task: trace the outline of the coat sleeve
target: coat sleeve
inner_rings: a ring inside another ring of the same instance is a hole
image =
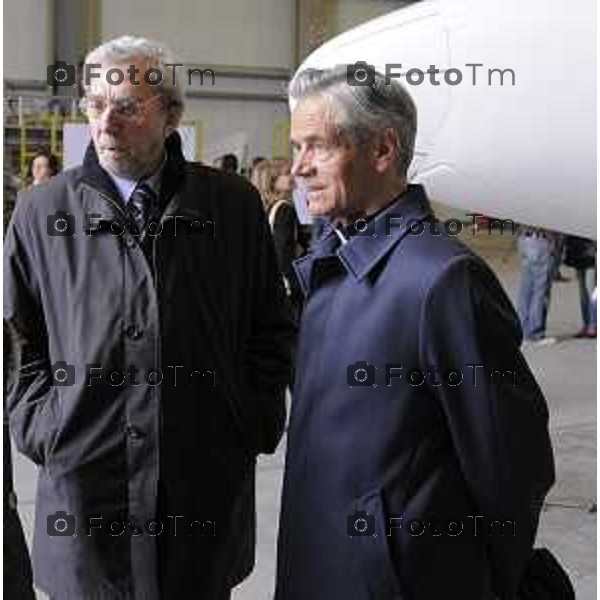
[[[23,199],[18,202],[6,234],[4,245],[4,322],[9,332],[11,359],[15,369],[15,380],[7,395],[6,406],[11,433],[18,449],[37,464],[44,463],[50,449],[50,442],[55,423],[53,407],[55,391],[52,382],[47,336],[39,288],[39,282],[34,263],[32,242],[27,236],[27,202]]]
[[[441,385],[434,388],[444,410],[461,468],[478,514],[489,522],[497,520],[515,522],[514,535],[491,531],[487,542],[494,589],[499,598],[513,598],[532,549],[542,503],[554,480],[554,464],[548,429],[548,411],[544,397],[519,349],[522,337],[517,317],[499,282],[483,262],[472,257],[459,257],[449,266],[430,289],[422,312],[420,350],[422,363],[433,366],[441,375],[455,368],[465,378],[460,385]]]
[[[245,364],[246,380],[249,387],[249,401],[244,403],[244,420],[250,426],[255,448],[258,452],[273,453],[283,433],[285,422],[285,388],[291,383],[292,371],[292,357],[296,334],[296,328],[280,274],[270,229],[259,198],[257,194],[246,202],[255,204],[252,232],[255,236],[251,243],[256,249],[249,270],[253,276],[248,289],[252,292],[252,305],[251,329],[245,353]]]

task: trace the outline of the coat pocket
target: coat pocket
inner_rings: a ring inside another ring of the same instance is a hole
[[[348,520],[348,534],[352,532],[356,549],[355,554],[358,568],[363,576],[369,591],[369,597],[375,600],[402,600],[403,597],[400,590],[400,583],[397,576],[398,570],[398,565],[394,565],[389,551],[388,540],[389,524],[385,511],[381,492],[378,490],[363,497],[355,504],[356,510]]]

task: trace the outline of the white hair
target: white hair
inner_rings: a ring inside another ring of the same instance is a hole
[[[166,66],[178,63],[176,57],[166,45],[143,37],[123,36],[104,43],[90,51],[85,59],[85,65],[106,63],[123,64],[137,60],[146,62],[152,68],[159,70],[162,74],[162,81],[155,89],[168,100],[167,109],[173,113],[178,119],[182,114],[184,105],[183,94],[179,76],[176,68]]]
[[[289,93],[291,102],[296,103],[308,97],[323,97],[333,110],[338,128],[356,142],[360,142],[387,128],[392,128],[397,134],[399,145],[396,163],[399,174],[405,176],[413,157],[417,126],[417,112],[415,104],[406,90],[395,80],[386,83],[384,76],[374,70],[372,74],[373,79],[370,85],[353,85],[348,82],[348,65],[339,65],[328,69],[307,69],[298,73],[289,84]]]

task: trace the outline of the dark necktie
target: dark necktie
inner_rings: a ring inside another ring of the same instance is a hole
[[[147,223],[148,218],[154,211],[155,204],[157,199],[156,194],[152,188],[146,183],[139,183],[133,191],[127,204],[127,208],[129,215],[132,228],[138,236],[142,233]]]

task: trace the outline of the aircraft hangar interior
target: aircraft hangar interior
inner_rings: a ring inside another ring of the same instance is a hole
[[[5,0],[4,10],[4,594],[10,600],[513,600],[597,598],[597,136],[597,5],[589,0],[570,6],[554,0],[97,0]]]

